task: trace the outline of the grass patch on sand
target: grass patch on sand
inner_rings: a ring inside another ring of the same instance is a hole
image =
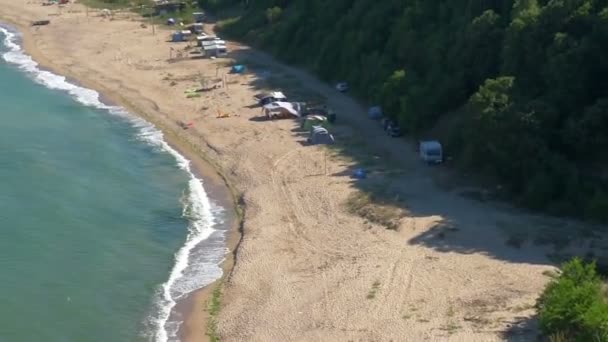
[[[217,329],[217,317],[221,309],[222,292],[222,288],[223,282],[219,281],[212,293],[211,299],[208,304],[208,309],[209,317],[207,329],[207,334],[211,342],[218,342],[220,341]]]
[[[347,210],[351,213],[359,216],[373,223],[378,224],[390,230],[398,230],[402,218],[406,216],[405,211],[401,208],[387,199],[381,189],[377,189],[377,191],[355,191],[347,198],[346,205]]]
[[[380,283],[379,281],[375,281],[372,285],[372,287],[368,293],[366,297],[368,299],[374,299],[379,289]]]
[[[462,327],[458,325],[453,323],[451,323],[441,328],[446,331],[447,331],[449,335],[454,334],[457,330],[461,328]]]
[[[341,134],[338,132],[333,132],[337,143],[327,146],[333,158],[350,162],[355,163],[360,167],[369,168],[378,168],[378,166],[383,164],[386,159],[385,155],[380,155],[371,153],[366,146],[367,142],[362,138],[349,134]]]

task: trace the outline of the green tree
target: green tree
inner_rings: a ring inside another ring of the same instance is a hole
[[[220,26],[224,33],[268,50],[288,62],[306,67],[326,81],[345,80],[363,101],[381,105],[386,113],[401,122],[408,133],[418,135],[440,123],[454,122],[439,139],[452,142],[449,149],[461,166],[473,169],[503,184],[517,202],[535,208],[588,216],[599,209],[594,193],[608,193],[608,142],[608,41],[608,0],[464,0],[459,2],[446,0],[356,0],[256,0],[245,7],[242,0],[199,0],[211,9],[238,8],[242,11],[238,19]]]
[[[541,328],[546,335],[560,333],[565,334],[569,341],[594,341],[603,342],[608,341],[608,306],[601,290],[601,282],[596,270],[595,264],[586,264],[578,258],[564,265],[560,276],[549,284],[540,298],[538,303]]]
[[[269,8],[266,11],[266,17],[269,23],[272,24],[278,21],[282,14],[282,10],[280,7],[276,6],[275,7]]]

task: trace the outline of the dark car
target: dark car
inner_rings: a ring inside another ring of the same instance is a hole
[[[348,83],[344,82],[340,82],[336,84],[336,89],[341,92],[347,92],[349,89]]]
[[[394,122],[391,122],[387,125],[386,130],[387,134],[392,137],[400,137],[402,134],[401,130],[398,124]]]
[[[388,126],[392,121],[391,119],[387,117],[383,117],[380,121],[381,126],[384,131],[386,131]]]

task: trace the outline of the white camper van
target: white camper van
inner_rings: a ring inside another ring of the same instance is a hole
[[[443,163],[443,157],[442,148],[441,144],[437,141],[420,141],[419,146],[419,153],[422,160],[428,163]]]

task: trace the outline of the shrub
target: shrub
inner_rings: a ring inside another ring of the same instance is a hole
[[[546,335],[565,335],[569,341],[594,341],[601,342],[608,341],[608,305],[602,291],[602,282],[597,273],[595,263],[586,264],[581,260],[576,258],[564,265],[561,275],[549,284],[539,300],[539,312],[541,328]]]
[[[266,11],[266,15],[268,22],[272,24],[273,23],[277,22],[280,17],[281,17],[282,13],[282,9],[280,7],[274,6],[276,7],[268,8]]]

